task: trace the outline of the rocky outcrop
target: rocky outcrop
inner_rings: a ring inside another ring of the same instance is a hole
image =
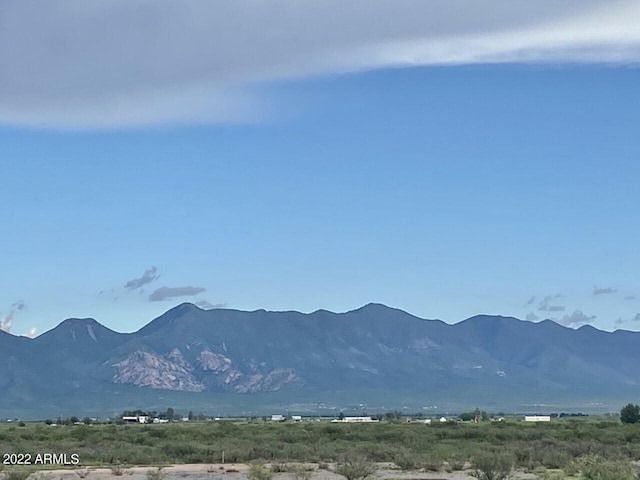
[[[212,372],[216,375],[218,384],[223,385],[230,385],[243,376],[243,374],[233,366],[231,359],[221,354],[217,354],[206,348],[198,355],[197,363],[201,370],[205,372]]]
[[[206,389],[205,383],[211,386],[211,376],[215,377],[213,383],[239,393],[251,393],[278,390],[284,386],[299,379],[294,370],[289,368],[279,368],[269,369],[264,365],[259,365],[254,361],[249,361],[246,373],[235,367],[231,359],[208,348],[202,350],[193,364],[189,363],[177,347],[164,356],[146,351],[135,351],[124,360],[113,365],[116,370],[112,380],[117,383],[161,389],[198,392]]]
[[[244,377],[233,389],[238,393],[249,393],[269,391],[276,391],[286,385],[299,379],[293,369],[287,368],[279,368],[263,373],[253,373]]]
[[[117,369],[112,381],[117,383],[162,389],[197,392],[204,390],[205,386],[194,377],[192,368],[182,355],[179,349],[175,348],[165,356],[143,351],[136,351],[132,353],[124,360],[113,365]]]

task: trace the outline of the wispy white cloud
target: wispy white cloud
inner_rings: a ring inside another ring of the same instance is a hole
[[[118,0],[110,2],[61,0],[49,3],[26,0],[0,3],[0,62],[0,123],[55,128],[107,128],[179,122],[197,123],[258,121],[269,114],[269,103],[259,87],[269,82],[319,75],[399,66],[464,64],[494,62],[585,62],[636,63],[640,62],[640,2],[633,0],[582,0],[522,2],[507,0],[375,0],[300,2],[293,0],[274,0],[269,2],[188,0],[178,3],[167,0]]]

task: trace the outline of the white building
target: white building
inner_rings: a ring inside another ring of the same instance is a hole
[[[363,423],[378,422],[378,420],[374,420],[369,416],[364,416],[360,417],[345,417],[342,419],[335,419],[331,421],[333,422],[359,423]]]
[[[526,421],[524,422],[548,422],[552,421],[550,416],[536,415],[531,415],[533,416],[525,416],[524,420]]]
[[[275,414],[271,416],[271,421],[279,421],[277,422],[283,421],[285,420],[284,416],[280,414]]]
[[[139,415],[137,416],[124,416],[123,415],[122,420],[127,423],[148,423],[149,417],[147,416]]]

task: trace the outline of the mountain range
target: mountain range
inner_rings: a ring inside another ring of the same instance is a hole
[[[257,311],[248,312],[229,309],[203,310],[187,302],[168,311],[134,333],[118,333],[91,319],[69,319],[32,340],[0,331],[0,417],[38,418],[60,415],[112,415],[126,409],[162,409],[167,407],[216,414],[264,414],[276,411],[331,414],[340,411],[381,411],[395,409],[433,413],[480,408],[495,411],[614,411],[640,396],[640,333],[627,331],[604,332],[587,325],[574,330],[548,320],[536,323],[506,317],[479,315],[453,325],[437,320],[428,320],[376,303],[343,314],[320,310],[313,313]]]

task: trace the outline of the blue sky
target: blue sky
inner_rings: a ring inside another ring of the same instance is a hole
[[[66,318],[90,316],[118,331],[133,331],[183,300],[240,309],[345,311],[378,301],[425,318],[439,318],[452,323],[481,312],[539,320],[549,317],[573,327],[588,323],[607,330],[640,328],[640,260],[637,254],[640,159],[640,80],[638,36],[589,37],[589,20],[600,2],[584,2],[589,6],[522,26],[521,11],[482,34],[514,42],[512,50],[468,38],[447,44],[449,31],[425,30],[423,42],[387,31],[383,47],[371,39],[377,30],[363,32],[357,49],[351,37],[344,52],[329,41],[320,60],[308,63],[304,48],[286,64],[279,57],[226,59],[224,46],[216,49],[217,62],[238,70],[225,85],[205,82],[196,68],[192,83],[152,68],[105,81],[100,64],[79,79],[64,76],[89,64],[90,47],[56,64],[42,70],[62,83],[22,85],[8,74],[0,74],[0,86],[13,94],[0,111],[0,162],[3,263],[0,279],[0,319],[5,330],[18,335],[45,331]],[[624,25],[640,11],[632,2],[616,2],[622,14],[597,32],[625,32]],[[556,22],[582,26],[585,42],[567,45]],[[16,70],[34,68],[44,46],[24,45],[33,66],[14,59]],[[477,33],[479,27],[452,20],[449,30]],[[485,46],[474,56],[459,48],[469,43]],[[101,49],[99,33],[84,42]],[[10,17],[18,24],[24,12],[17,6]],[[436,16],[447,18],[447,6],[436,7]],[[42,35],[58,38],[61,31],[53,28]],[[104,98],[120,99],[105,110]],[[120,26],[122,17],[115,11],[111,21]],[[385,54],[368,55],[372,45]]]

